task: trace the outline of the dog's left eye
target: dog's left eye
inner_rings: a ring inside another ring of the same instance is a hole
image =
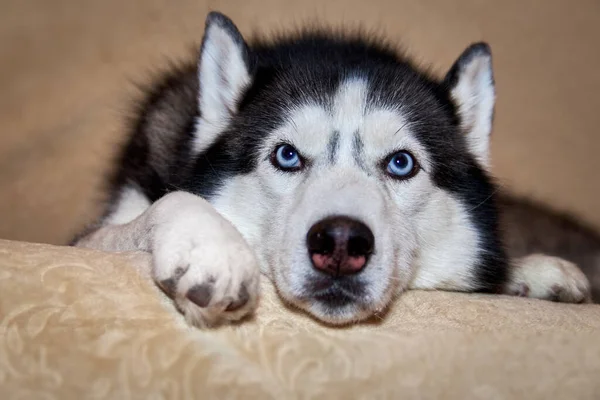
[[[387,173],[393,177],[404,179],[412,177],[417,171],[418,166],[415,159],[409,152],[405,151],[401,151],[394,154],[389,157],[386,169]]]
[[[274,166],[282,170],[289,171],[294,171],[298,170],[302,168],[302,160],[300,156],[298,151],[292,146],[288,144],[283,144],[276,147],[271,157],[271,161]]]

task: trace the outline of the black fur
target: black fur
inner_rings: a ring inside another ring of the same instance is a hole
[[[148,94],[137,106],[133,113],[135,117],[131,122],[132,133],[118,158],[117,164],[119,167],[111,179],[112,195],[118,195],[117,189],[127,184],[139,188],[151,201],[155,201],[170,191],[177,189],[180,184],[188,179],[186,172],[189,168],[190,148],[198,107],[198,82],[196,64],[190,63],[175,68],[164,74],[144,91]]]

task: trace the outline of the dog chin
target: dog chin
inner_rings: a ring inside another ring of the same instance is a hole
[[[366,307],[355,301],[346,302],[342,305],[333,305],[330,301],[319,298],[294,295],[286,290],[282,290],[281,286],[275,284],[275,286],[280,298],[287,304],[292,307],[305,312],[309,316],[321,323],[337,326],[350,324],[360,322],[367,319],[375,313],[378,308]]]
[[[340,326],[363,322],[373,317],[379,312],[386,309],[390,303],[397,288],[396,281],[389,279],[390,283],[384,291],[375,295],[369,289],[369,283],[355,277],[340,278],[333,280],[326,276],[310,274],[305,275],[294,285],[290,285],[290,278],[280,269],[270,268],[269,277],[273,283],[280,298],[289,305],[304,312],[317,321],[329,325]]]
[[[333,308],[317,301],[307,305],[309,306],[305,310],[322,323],[338,326],[340,326],[358,323],[367,319],[374,314],[375,310],[370,310],[363,309],[355,305],[349,305],[339,308]]]
[[[300,301],[297,299],[290,299],[295,306],[305,311],[313,318],[321,322],[329,325],[340,326],[362,322],[372,317],[378,311],[385,308],[388,302],[383,301],[377,304],[363,304],[358,300],[344,298],[344,296],[338,294],[334,297],[330,297],[326,294],[320,294]]]

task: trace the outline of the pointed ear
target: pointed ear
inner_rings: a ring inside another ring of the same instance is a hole
[[[200,126],[208,129],[202,129],[203,142],[212,142],[212,138],[206,136],[216,135],[227,126],[230,119],[237,111],[238,104],[245,91],[251,83],[250,66],[250,55],[248,47],[237,28],[229,18],[219,12],[210,12],[207,17],[204,37],[201,48],[198,67],[199,85],[199,96]]]
[[[485,168],[489,168],[490,160],[489,151],[495,100],[495,91],[492,64],[491,48],[485,43],[476,43],[467,48],[454,64],[446,76],[444,82],[449,91],[450,97],[457,110],[461,130],[466,137],[469,148],[472,153]]]

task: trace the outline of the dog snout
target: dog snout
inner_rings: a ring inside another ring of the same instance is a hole
[[[318,270],[333,276],[349,275],[360,272],[367,264],[374,247],[374,235],[367,225],[352,218],[341,216],[337,216],[324,219],[318,222],[311,227],[307,235],[307,247],[312,264]]]

